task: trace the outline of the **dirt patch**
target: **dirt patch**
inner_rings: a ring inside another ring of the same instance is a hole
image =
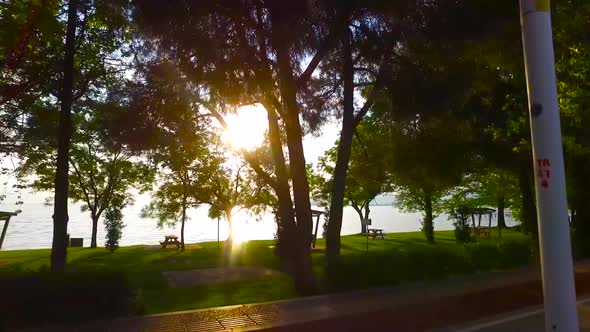
[[[240,267],[232,267],[216,268],[181,271],[169,271],[163,272],[163,275],[167,281],[170,288],[182,287],[193,287],[203,285],[227,283],[244,280],[256,280],[266,278],[270,276],[282,275],[282,273],[278,271],[262,267],[244,266]]]

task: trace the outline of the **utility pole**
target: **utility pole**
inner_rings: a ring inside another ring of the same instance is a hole
[[[576,304],[573,263],[572,259],[565,184],[565,176],[558,104],[549,0],[520,0],[520,14],[527,84],[536,193],[540,251],[543,285],[546,331],[579,331],[579,325]]]

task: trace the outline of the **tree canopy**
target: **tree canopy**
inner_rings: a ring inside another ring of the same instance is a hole
[[[182,221],[181,241],[184,248],[184,226],[189,208],[207,205],[211,218],[225,217],[230,223],[236,208],[275,211],[277,223],[277,248],[282,268],[291,275],[300,294],[312,294],[317,284],[312,266],[310,242],[313,227],[311,198],[329,209],[325,249],[329,265],[338,260],[344,205],[352,205],[361,220],[369,218],[371,201],[382,192],[394,192],[397,205],[406,211],[422,211],[425,237],[434,243],[434,217],[444,209],[443,201],[495,207],[503,217],[506,208],[522,221],[522,229],[536,236],[534,179],[517,3],[472,0],[400,1],[337,1],[327,0],[283,2],[269,0],[181,1],[70,0],[66,1],[16,1],[0,3],[0,153],[19,157],[21,174],[35,189],[54,191],[52,270],[66,270],[67,200],[80,201],[91,214],[93,233],[91,245],[96,246],[97,221],[107,212],[114,247],[124,223],[121,210],[129,201],[130,190],[152,191],[152,202],[145,209],[145,215],[156,217],[161,225]],[[558,0],[552,2],[557,74],[572,230],[578,244],[590,233],[590,215],[584,207],[588,197],[590,154],[588,124],[590,53],[586,33],[590,25],[590,8],[584,1]],[[232,148],[220,144],[220,133],[228,128],[227,117],[241,112],[246,105],[266,111],[266,139],[258,149]],[[338,140],[314,166],[305,154],[303,143],[306,134],[320,135],[328,122],[340,129]],[[590,252],[590,246],[580,245],[576,252]]]

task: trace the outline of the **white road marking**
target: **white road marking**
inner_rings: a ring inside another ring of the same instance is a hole
[[[529,317],[543,313],[544,309],[537,309],[526,312],[512,315],[498,319],[483,323],[478,324],[465,328],[457,330],[457,332],[471,332],[478,331],[485,328],[491,327],[505,323]],[[590,297],[588,297],[577,301],[577,305],[579,305],[590,302]]]

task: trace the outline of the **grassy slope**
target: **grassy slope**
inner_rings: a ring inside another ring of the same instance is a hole
[[[436,232],[436,245],[427,244],[421,232],[387,234],[387,240],[369,240],[369,255],[366,254],[366,238],[361,235],[342,236],[342,261],[327,271],[324,267],[324,255],[316,252],[313,257],[315,270],[321,278],[323,291],[336,291],[399,283],[407,281],[440,278],[453,274],[512,267],[526,264],[528,240],[523,234],[508,230],[503,232],[502,242],[497,240],[497,233],[492,235],[492,240],[482,239],[475,244],[459,245],[455,243],[452,230]],[[254,281],[244,281],[227,284],[175,289],[168,288],[161,272],[166,271],[219,267],[227,264],[263,266],[276,269],[279,265],[271,247],[275,241],[253,241],[242,246],[242,251],[234,255],[229,262],[224,260],[222,253],[215,242],[202,243],[202,248],[183,252],[168,250],[145,251],[144,246],[122,247],[113,254],[104,249],[72,248],[68,252],[69,269],[87,271],[112,269],[125,271],[134,287],[140,292],[148,313],[161,312],[282,299],[296,296],[290,278],[283,276]],[[50,249],[0,252],[0,275],[14,271],[38,270],[49,264]],[[323,247],[325,243],[323,239],[318,239],[318,246]]]

